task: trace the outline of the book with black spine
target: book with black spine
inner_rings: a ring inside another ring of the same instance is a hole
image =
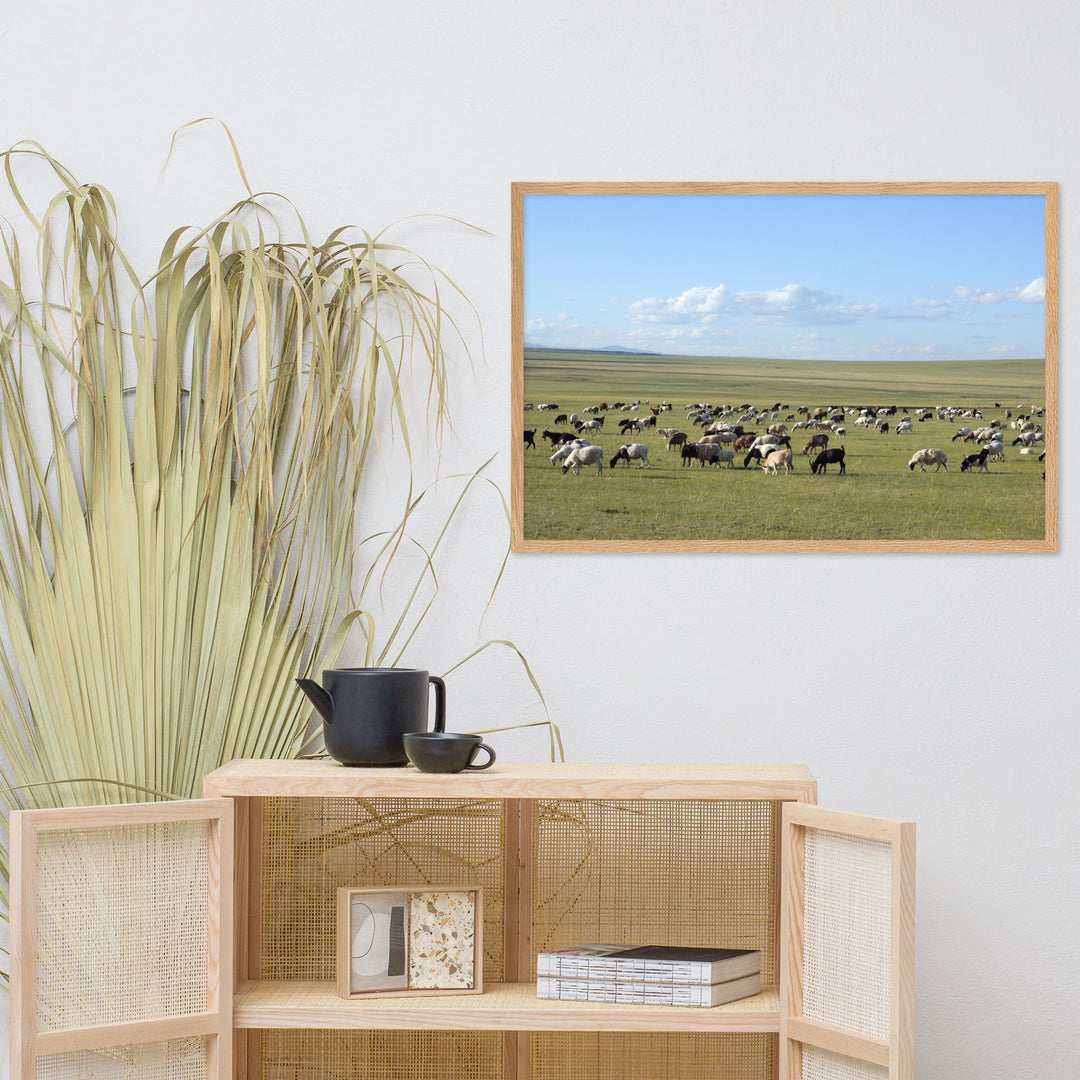
[[[594,979],[565,979],[537,976],[537,998],[621,1004],[639,1004],[681,1007],[713,1007],[761,993],[760,971],[741,977],[712,984],[639,982],[635,981],[609,981]]]
[[[597,979],[609,981],[709,985],[761,972],[761,950],[707,948],[651,945],[635,947],[607,944],[587,944],[539,953],[537,959],[537,975],[567,979]]]

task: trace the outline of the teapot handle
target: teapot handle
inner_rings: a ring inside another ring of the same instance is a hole
[[[446,695],[445,683],[442,678],[433,675],[429,677],[429,682],[435,687],[436,699],[436,716],[433,731],[438,732],[445,732],[445,717]]]

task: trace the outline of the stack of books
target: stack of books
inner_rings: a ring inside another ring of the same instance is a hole
[[[587,944],[537,954],[537,996],[541,998],[628,1004],[650,1004],[691,1007],[711,1007],[760,993],[761,952],[755,950],[660,946],[629,947],[605,944]]]

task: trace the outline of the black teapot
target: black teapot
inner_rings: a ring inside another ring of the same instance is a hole
[[[296,681],[323,718],[323,733],[327,753],[342,764],[357,766],[402,766],[408,763],[403,740],[405,733],[428,731],[429,684],[435,687],[436,709],[434,732],[445,731],[445,685],[442,679],[424,670],[397,668],[343,668],[324,670],[321,685],[310,679],[300,677]]]

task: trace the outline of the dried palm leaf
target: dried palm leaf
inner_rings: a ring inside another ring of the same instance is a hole
[[[195,796],[205,773],[235,757],[291,757],[302,751],[310,709],[293,683],[295,674],[334,664],[352,624],[361,624],[371,651],[375,623],[349,591],[357,547],[354,522],[364,473],[384,425],[410,449],[402,366],[422,362],[429,385],[429,421],[437,436],[447,421],[445,340],[465,344],[440,302],[439,288],[456,288],[446,277],[382,235],[339,230],[315,243],[297,213],[290,224],[301,240],[286,242],[266,200],[250,195],[205,229],[180,228],[168,238],[151,279],[141,280],[117,244],[116,207],[105,188],[80,182],[36,144],[21,144],[2,155],[5,177],[26,222],[0,231],[7,266],[0,276],[0,598],[5,630],[0,708],[0,779],[7,808]],[[41,216],[34,215],[15,175],[27,157],[52,169],[60,190]],[[408,644],[414,588],[378,656]],[[406,536],[410,508],[382,554],[384,563]],[[6,842],[0,867],[6,911]],[[27,226],[37,250],[24,255]]]

